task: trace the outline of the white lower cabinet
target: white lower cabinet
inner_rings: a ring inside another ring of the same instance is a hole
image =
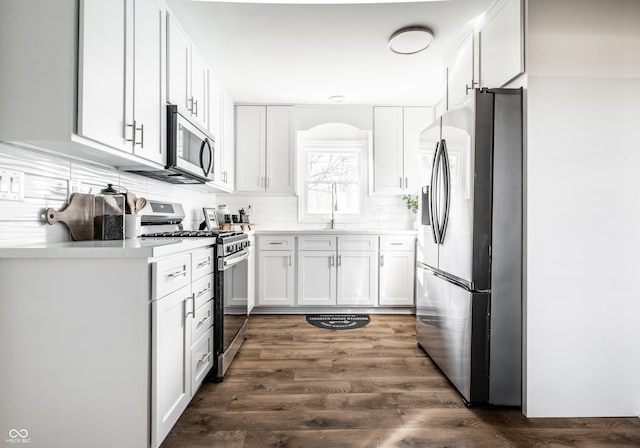
[[[337,283],[336,278],[336,250],[302,250],[297,253],[298,271],[298,284],[297,305],[336,305],[337,292],[336,287]]]
[[[375,305],[377,298],[377,236],[358,236],[304,235],[298,237],[298,247],[306,250],[299,250],[297,255],[298,265],[298,287],[297,304],[302,306],[309,305],[321,306],[330,305]],[[325,248],[335,248],[329,251]]]
[[[337,305],[372,306],[376,305],[378,293],[377,282],[377,251],[338,251],[337,270],[338,270],[337,293]]]
[[[414,305],[415,262],[415,239],[412,237],[386,237],[382,236],[380,242],[379,273],[380,294],[378,303],[382,306],[410,306]]]
[[[290,306],[294,304],[294,284],[295,267],[294,236],[258,236],[258,246],[257,301],[256,305],[263,306]]]
[[[214,294],[213,271],[213,247],[207,247],[161,259],[152,264],[153,281],[152,296],[155,300],[151,304],[152,329],[151,408],[151,447],[156,448],[160,445],[180,416],[214,364],[213,341]]]
[[[258,256],[257,273],[258,283],[256,308],[273,307],[272,312],[279,306],[294,307],[326,307],[329,313],[334,308],[360,307],[364,308],[389,307],[414,307],[415,251],[415,236],[410,234],[358,234],[349,231],[342,234],[317,232],[313,234],[267,235],[257,235]]]
[[[178,419],[188,404],[191,398],[191,385],[190,362],[191,332],[189,314],[192,304],[191,286],[187,286],[152,303],[152,355],[153,359],[152,380],[152,446],[157,448],[164,439]]]

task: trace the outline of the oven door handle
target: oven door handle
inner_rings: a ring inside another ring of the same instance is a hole
[[[218,271],[224,271],[245,260],[249,257],[249,251],[245,250],[227,257],[223,257],[218,260]]]

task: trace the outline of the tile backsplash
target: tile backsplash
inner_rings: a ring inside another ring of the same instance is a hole
[[[61,223],[50,225],[45,222],[44,213],[48,207],[61,211],[68,202],[69,181],[79,182],[80,192],[96,194],[109,183],[125,188],[140,197],[182,203],[186,216],[184,223],[186,229],[195,229],[203,219],[202,207],[215,207],[217,203],[216,194],[206,191],[205,187],[188,185],[174,185],[126,172],[65,158],[54,153],[42,152],[17,145],[0,142],[0,167],[24,172],[24,201],[0,200],[0,247],[69,241],[71,238],[65,225]]]
[[[237,193],[235,194],[217,194],[218,205],[225,204],[233,214],[243,207],[249,215],[251,222],[255,223],[257,229],[317,229],[326,228],[330,225],[329,221],[317,223],[308,223],[298,222],[298,199],[297,195],[273,196],[261,194]],[[358,222],[341,222],[340,217],[336,217],[336,227],[340,228],[355,229],[361,228],[372,229],[412,230],[417,216],[408,211],[401,196],[365,196],[364,203],[364,214]],[[252,210],[247,210],[250,205]]]
[[[11,143],[0,143],[0,168],[24,172],[24,201],[0,200],[0,247],[69,241],[70,235],[65,225],[60,223],[50,225],[45,222],[44,213],[48,207],[61,211],[67,204],[70,181],[80,185],[80,193],[97,193],[109,183],[122,187],[148,199],[162,200],[182,203],[186,216],[184,223],[185,229],[196,229],[202,220],[202,207],[216,207],[220,204],[227,205],[233,213],[244,207],[257,229],[318,229],[328,227],[330,222],[314,223],[298,223],[298,199],[296,195],[286,195],[272,196],[264,194],[237,193],[233,194],[216,194],[201,186],[169,184],[123,171],[70,159],[52,152],[43,152]],[[408,211],[400,196],[379,197],[375,196],[364,196],[364,213],[359,222],[340,222],[340,218],[335,219],[338,228],[358,228],[408,230],[413,229],[416,216]]]

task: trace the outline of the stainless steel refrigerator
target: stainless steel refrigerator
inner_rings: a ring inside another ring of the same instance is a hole
[[[473,90],[461,105],[447,112],[421,133],[420,142],[422,177],[431,181],[422,187],[420,206],[421,224],[418,231],[416,325],[418,342],[458,390],[468,405],[494,405],[521,406],[522,346],[522,179],[522,91],[518,89]]]

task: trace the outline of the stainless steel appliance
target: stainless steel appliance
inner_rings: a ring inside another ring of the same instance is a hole
[[[176,105],[167,105],[167,163],[164,170],[129,170],[132,172],[159,180],[175,184],[201,184],[214,180],[214,162],[215,140],[213,136],[180,113]]]
[[[429,171],[430,185],[423,187],[421,198],[421,225],[418,230],[416,328],[418,342],[458,390],[468,405],[521,405],[522,285],[522,94],[520,89],[473,90],[463,104],[447,112],[420,134],[420,149],[433,154]]]
[[[215,381],[221,381],[245,338],[248,316],[248,272],[249,242],[248,235],[243,232],[216,230],[184,230],[182,223],[185,215],[181,204],[155,201],[151,200],[142,212],[142,238],[215,238],[214,254],[216,260],[214,272],[214,350],[216,361],[209,377]]]

